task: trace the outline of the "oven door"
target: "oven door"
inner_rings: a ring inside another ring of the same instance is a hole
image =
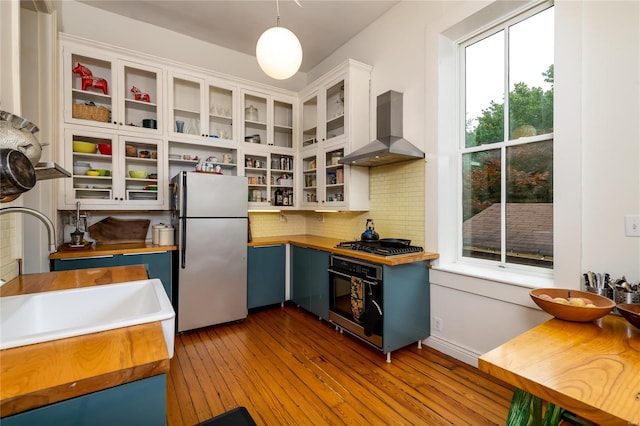
[[[382,348],[382,282],[370,280],[329,269],[330,294],[329,307],[329,319],[344,329],[379,348]]]

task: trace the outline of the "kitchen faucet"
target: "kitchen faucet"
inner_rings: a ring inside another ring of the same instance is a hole
[[[53,223],[47,216],[37,210],[25,207],[9,207],[5,208],[0,208],[0,215],[14,212],[17,213],[23,213],[31,215],[39,219],[46,227],[48,232],[49,252],[54,253],[57,251],[56,246],[56,242],[55,231]]]

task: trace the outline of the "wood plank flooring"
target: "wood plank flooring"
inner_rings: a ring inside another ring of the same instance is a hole
[[[513,392],[512,387],[493,379],[476,369],[425,346],[420,350],[415,344],[392,353],[392,361],[389,365],[381,352],[347,335],[342,335],[330,324],[288,303],[284,308],[278,307],[252,312],[245,321],[202,329],[177,336],[167,387],[167,422],[169,426],[194,425],[238,406],[245,406],[259,425],[504,425]]]

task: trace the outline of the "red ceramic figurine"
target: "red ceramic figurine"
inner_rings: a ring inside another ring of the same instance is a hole
[[[142,93],[137,87],[133,86],[132,87],[130,91],[135,94],[134,95],[134,99],[137,100],[146,102],[150,102],[150,97],[148,93]]]
[[[106,80],[98,77],[94,77],[90,69],[84,66],[79,63],[77,63],[76,67],[72,70],[74,74],[78,74],[81,76],[82,88],[83,91],[89,87],[93,87],[97,89],[101,89],[106,96],[108,93],[108,85]]]

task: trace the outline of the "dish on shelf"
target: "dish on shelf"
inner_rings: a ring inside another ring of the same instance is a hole
[[[74,187],[74,188],[79,189],[87,189],[89,186],[86,184],[76,184]]]
[[[157,185],[148,185],[144,187],[143,190],[150,191],[157,191]]]
[[[98,170],[88,170],[87,172],[86,170],[86,175],[89,176],[95,177],[96,176],[100,176],[100,171]]]
[[[136,147],[132,145],[126,144],[125,147],[125,155],[128,157],[137,157],[137,149]]]
[[[182,155],[178,154],[169,154],[168,157],[170,159],[181,159],[182,157]]]
[[[129,172],[129,176],[132,178],[143,179],[147,177],[147,172],[143,170],[130,170]]]
[[[97,189],[111,189],[111,186],[109,185],[95,185],[94,188]]]
[[[91,166],[90,163],[82,163],[78,162],[73,164],[73,171],[74,175],[82,175],[86,174],[87,171],[91,170]]]
[[[106,155],[111,155],[112,153],[112,148],[111,144],[98,144],[98,149],[101,154]]]
[[[93,143],[80,141],[73,141],[73,150],[74,152],[83,153],[95,153],[97,149],[97,145]]]

